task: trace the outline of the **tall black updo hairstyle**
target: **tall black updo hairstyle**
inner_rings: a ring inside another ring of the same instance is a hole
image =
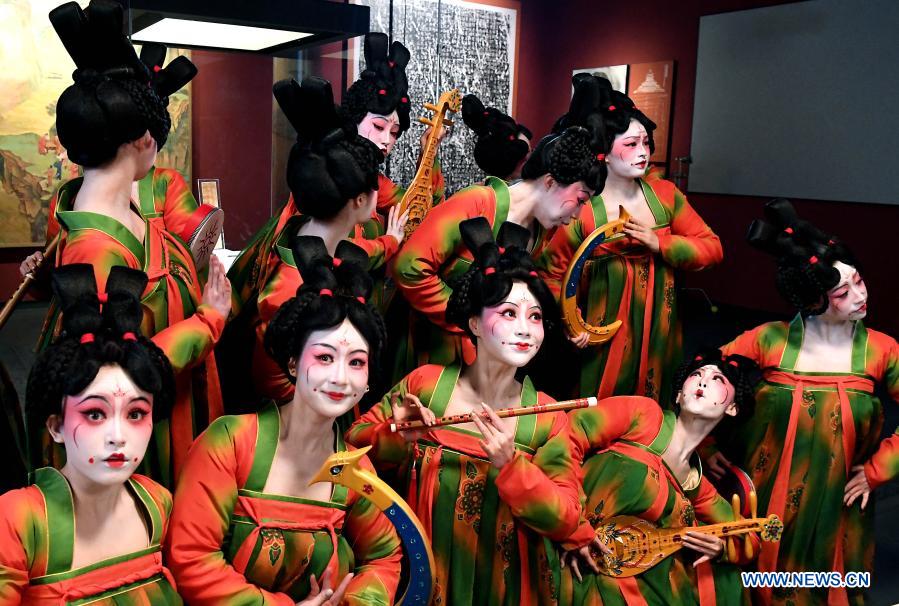
[[[468,271],[455,282],[446,308],[446,321],[464,330],[474,343],[475,337],[469,326],[469,319],[480,314],[483,309],[497,305],[507,297],[516,281],[523,282],[535,297],[542,308],[543,323],[546,334],[558,327],[559,311],[555,298],[543,280],[539,277],[532,259],[527,251],[527,246],[530,235],[529,230],[509,222],[502,223],[495,241],[489,222],[481,216],[461,222],[459,228],[464,243],[475,259]]]
[[[522,168],[522,178],[526,180],[535,180],[549,173],[559,184],[568,185],[580,181],[584,182],[589,189],[598,192],[604,188],[605,165],[598,160],[598,155],[591,146],[591,137],[589,131],[582,127],[569,127],[560,134],[547,135],[539,142]]]
[[[52,278],[53,291],[62,308],[62,332],[53,343],[39,355],[29,374],[26,391],[26,410],[29,427],[42,427],[50,415],[63,414],[63,397],[79,394],[95,379],[102,366],[118,365],[139,388],[153,395],[152,413],[154,421],[166,418],[170,413],[175,397],[174,375],[169,361],[161,349],[139,332],[143,313],[140,298],[147,284],[147,276],[143,272],[120,266],[111,268],[104,295],[98,295],[93,268],[88,264],[71,264],[56,269]]]
[[[363,249],[347,241],[340,241],[333,258],[329,255],[321,238],[314,236],[298,236],[293,245],[293,257],[303,281],[295,296],[281,306],[265,332],[264,345],[266,350],[293,383],[297,380],[289,372],[290,359],[299,357],[311,332],[336,327],[347,318],[366,340],[369,346],[369,384],[373,384],[380,375],[380,363],[386,344],[386,327],[378,311],[368,302],[374,284],[367,271],[368,257]]]
[[[198,71],[195,65],[186,56],[178,56],[166,66],[163,67],[168,47],[160,43],[154,42],[143,42],[141,48],[140,59],[147,69],[150,76],[150,85],[156,93],[162,102],[164,107],[168,107],[169,97],[185,85],[195,77]]]
[[[123,10],[120,3],[109,0],[92,0],[85,12],[73,1],[50,11],[49,18],[67,51],[78,67],[73,74],[74,83],[63,92],[56,104],[56,126],[60,140],[72,161],[87,168],[102,166],[114,158],[120,145],[139,139],[148,130],[160,149],[164,146],[172,124],[166,108],[169,95],[183,86],[196,74],[196,69],[187,58],[180,57],[164,69],[156,47],[147,51],[146,61],[153,62],[152,72],[139,57],[123,33]]]
[[[615,137],[627,131],[630,126],[631,120],[635,120],[645,128],[648,136],[650,153],[655,153],[654,131],[658,126],[638,108],[637,108],[632,99],[622,92],[613,89],[610,81],[606,78],[583,74],[579,74],[596,80],[601,90],[600,112],[603,118],[603,122],[606,139],[607,148],[611,149]]]
[[[532,139],[532,133],[523,125],[516,123],[514,119],[496,108],[486,106],[474,95],[470,94],[463,97],[461,111],[464,122],[474,133],[476,137],[474,157],[477,164],[486,174],[505,179],[514,172],[517,165],[525,158],[529,151],[529,144],[518,137],[523,134],[527,139]]]
[[[723,355],[719,349],[712,348],[701,351],[691,359],[680,366],[675,373],[674,382],[675,399],[672,405],[674,412],[680,414],[680,406],[676,399],[689,375],[698,369],[708,365],[716,366],[734,387],[734,401],[737,407],[737,414],[734,418],[734,423],[751,417],[754,411],[755,401],[754,391],[760,377],[760,370],[756,362],[739,354]]]
[[[379,164],[382,154],[372,142],[358,135],[355,126],[340,118],[335,107],[330,82],[318,77],[304,78],[302,86],[292,79],[281,80],[274,85],[273,92],[277,102],[297,133],[297,141],[290,151],[287,166],[287,181],[297,207],[302,214],[321,219],[330,219],[337,215],[353,197],[378,189]]]
[[[408,96],[408,83],[405,69],[411,58],[410,52],[402,43],[395,41],[391,44],[387,35],[378,31],[364,35],[364,47],[365,69],[360,76],[343,95],[341,107],[343,113],[354,125],[358,125],[369,112],[386,116],[395,110],[398,114],[400,130],[399,136],[410,127],[410,102]]]
[[[776,286],[779,293],[805,317],[822,313],[828,309],[828,292],[839,284],[841,273],[832,265],[839,261],[857,268],[859,264],[847,247],[834,236],[828,235],[810,223],[799,218],[792,204],[786,199],[774,199],[766,204],[764,210],[765,219],[756,219],[750,226],[747,239],[751,245],[774,256],[777,260]]]
[[[541,139],[522,169],[522,179],[536,179],[548,173],[557,181],[566,185],[582,180],[589,188],[598,193],[604,188],[606,173],[605,155],[608,150],[602,118],[597,109],[600,104],[600,86],[594,80],[574,77],[574,91],[568,112],[557,120],[552,133]]]

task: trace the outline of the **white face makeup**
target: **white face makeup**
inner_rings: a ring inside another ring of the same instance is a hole
[[[840,280],[837,286],[830,290],[827,295],[829,303],[828,308],[822,315],[826,318],[839,321],[854,321],[863,319],[867,312],[867,299],[868,295],[866,285],[856,269],[849,265],[838,261],[833,265],[840,272]]]
[[[549,229],[570,223],[572,219],[576,218],[584,205],[588,203],[593,193],[582,180],[568,185],[561,184],[549,177],[549,182],[540,201],[536,204],[534,212],[535,218],[545,229]],[[544,179],[544,184],[548,183]]]
[[[369,376],[369,347],[365,339],[349,320],[345,319],[340,325],[326,330],[314,331],[310,334],[295,366],[297,396],[314,411],[323,417],[336,418],[353,408],[365,393]]]
[[[478,355],[484,354],[515,367],[523,367],[536,355],[544,340],[544,331],[542,310],[536,298],[523,282],[515,282],[509,293],[500,304],[482,310],[480,316],[471,320],[471,329],[477,337]]]
[[[649,137],[644,127],[637,121],[632,119],[627,131],[615,137],[611,151],[606,157],[609,173],[624,179],[634,179],[644,176],[650,158]]]
[[[725,414],[735,415],[737,411],[734,401],[735,391],[733,386],[716,365],[709,364],[693,371],[686,379],[678,397],[681,408],[681,414],[686,414],[705,419],[720,420]]]
[[[152,417],[153,395],[138,388],[120,366],[103,366],[91,384],[78,395],[64,397],[62,419],[53,414],[47,422],[54,441],[65,445],[67,466],[96,484],[112,485],[124,482],[132,475],[143,458],[152,435]]]
[[[386,116],[369,112],[366,115],[357,126],[357,130],[358,134],[372,141],[382,152],[385,158],[389,155],[395,145],[399,135],[400,127],[398,115],[395,110]]]

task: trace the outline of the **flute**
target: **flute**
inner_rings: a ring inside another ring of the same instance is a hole
[[[537,405],[528,407],[517,407],[501,409],[495,411],[498,417],[503,418],[550,412],[561,412],[597,406],[597,397],[588,397]],[[472,421],[476,414],[486,418],[488,414],[472,412],[461,414],[436,418],[432,425],[427,425],[421,420],[416,420],[390,424],[391,432],[425,428],[429,429],[434,427],[458,424]]]

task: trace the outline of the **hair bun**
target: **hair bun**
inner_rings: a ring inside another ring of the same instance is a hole
[[[330,292],[332,296],[344,296],[354,299],[361,297],[366,300],[370,298],[373,286],[372,280],[367,271],[368,257],[364,250],[348,241],[341,241],[338,245],[333,258],[329,255],[322,239],[316,236],[297,236],[293,245],[294,260],[303,282],[297,292],[298,297],[308,292],[320,295],[322,290]]]
[[[341,108],[348,119],[355,125],[359,124],[368,112],[386,116],[396,110],[399,119],[400,135],[410,127],[410,107],[406,69],[411,57],[409,50],[401,43],[397,41],[390,43],[387,35],[380,32],[370,32],[364,37],[363,48],[365,68],[361,73],[359,79],[343,94]]]

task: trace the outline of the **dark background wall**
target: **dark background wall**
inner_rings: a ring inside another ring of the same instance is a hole
[[[568,0],[561,2],[522,0],[522,41],[518,96],[518,119],[540,134],[547,132],[555,118],[565,111],[570,97],[571,69],[674,59],[676,63],[675,89],[670,158],[690,154],[699,19],[703,15],[782,4],[775,0],[732,0],[667,2],[663,0],[648,0],[638,3]],[[726,257],[721,265],[709,271],[687,275],[685,285],[704,288],[714,301],[787,314],[789,310],[773,289],[773,264],[770,258],[749,248],[743,239],[750,221],[760,215],[765,198],[701,194],[688,195],[691,203],[722,239]],[[863,275],[869,288],[871,301],[867,325],[895,335],[899,334],[899,290],[892,286],[895,276],[892,246],[899,221],[899,207],[892,205],[793,200],[801,214],[844,239],[863,262]],[[815,141],[808,141],[807,154],[815,154]],[[892,163],[884,158],[884,171]]]
[[[780,4],[777,0],[719,0],[715,2],[647,0],[638,4],[619,2],[522,0],[517,99],[517,117],[539,136],[547,132],[555,118],[565,111],[570,97],[570,71],[575,68],[675,59],[676,70],[670,157],[689,155],[699,22],[701,15]],[[193,85],[194,178],[221,178],[222,201],[227,213],[226,238],[229,248],[240,248],[282,200],[280,166],[272,174],[272,60],[235,53],[196,52],[193,59],[201,70]],[[718,268],[685,277],[685,286],[702,288],[717,302],[775,312],[789,312],[774,290],[772,259],[749,248],[744,241],[746,227],[759,215],[765,199],[755,197],[694,194],[688,198],[724,242],[725,260]],[[894,277],[891,245],[895,240],[894,230],[899,223],[899,207],[890,205],[794,200],[800,213],[847,241],[864,264],[863,273],[872,294],[868,325],[895,335],[899,333],[899,315],[890,312],[899,308],[899,289],[889,287]],[[0,295],[4,300],[18,283],[18,264],[31,249],[0,249]],[[339,60],[328,59],[308,64],[306,69],[323,71],[336,85],[342,78]],[[808,154],[815,154],[814,141],[809,141]]]

